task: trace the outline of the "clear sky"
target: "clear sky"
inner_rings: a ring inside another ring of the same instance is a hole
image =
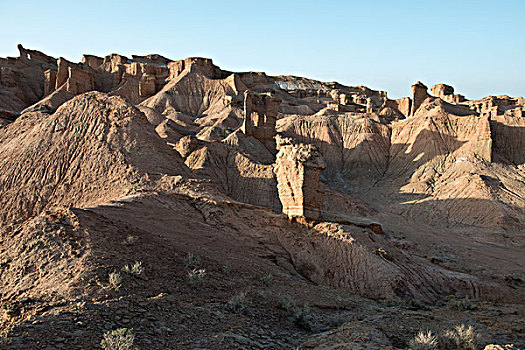
[[[0,0],[0,57],[19,55],[15,44],[22,43],[26,48],[37,49],[56,57],[62,56],[79,62],[84,52],[102,56],[115,52],[125,55],[158,53],[175,60],[195,55],[209,57],[222,68],[234,71],[264,71],[271,75],[290,74],[353,85],[363,85],[386,91],[394,98],[410,95],[410,85],[419,79],[428,86],[441,82],[453,85],[457,91],[472,99],[491,94],[525,95],[525,0],[472,1],[468,0],[411,1],[405,0],[316,1],[308,0],[293,1],[275,0],[210,1],[206,0],[164,1],[131,0],[47,1]]]

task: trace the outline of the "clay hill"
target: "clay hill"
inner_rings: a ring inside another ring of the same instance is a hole
[[[413,340],[420,329],[440,334],[461,325],[473,326],[479,336],[473,346],[439,347],[445,349],[522,349],[525,345],[525,103],[524,97],[490,96],[471,102],[444,83],[428,88],[420,81],[412,86],[412,96],[390,100],[386,92],[292,76],[269,76],[261,72],[228,72],[202,57],[174,61],[158,55],[124,57],[115,53],[102,58],[86,54],[79,64],[19,46],[20,56],[0,59],[0,347],[7,349],[99,349],[105,333],[119,328],[133,329],[137,347],[150,349],[416,349]]]

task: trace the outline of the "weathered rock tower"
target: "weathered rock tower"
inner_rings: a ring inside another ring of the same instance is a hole
[[[315,146],[309,144],[295,143],[290,139],[277,137],[277,146],[278,152],[274,170],[277,180],[279,197],[283,208],[283,212],[290,218],[302,218],[310,220],[315,220],[319,219],[321,211],[321,207],[323,199],[322,194],[319,190],[319,183],[322,170],[326,167],[321,154]]]
[[[276,146],[274,138],[276,134],[276,123],[281,101],[280,99],[273,97],[269,94],[257,93],[247,90],[244,94],[244,106],[245,118],[241,129],[246,136],[252,136],[262,142],[272,154],[276,154]]]

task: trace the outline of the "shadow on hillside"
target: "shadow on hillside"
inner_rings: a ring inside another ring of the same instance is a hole
[[[282,212],[282,205],[279,198],[277,187],[277,181],[275,177],[262,177],[252,176],[246,172],[241,173],[241,171],[235,166],[230,166],[225,170],[228,174],[227,194],[236,200],[247,203],[272,209],[274,211],[278,213]],[[266,166],[272,168],[272,165]]]
[[[517,166],[525,163],[525,127],[507,125],[491,119],[490,124],[493,141],[492,148],[492,155],[493,161],[507,165],[513,165]]]

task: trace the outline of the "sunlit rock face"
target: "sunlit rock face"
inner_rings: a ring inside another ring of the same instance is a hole
[[[278,152],[274,170],[277,178],[279,197],[283,207],[283,211],[289,218],[303,218],[311,220],[317,220],[320,216],[320,210],[323,199],[322,194],[319,190],[321,172],[326,166],[320,153],[314,145],[298,143],[293,143],[291,140],[278,138]]]

